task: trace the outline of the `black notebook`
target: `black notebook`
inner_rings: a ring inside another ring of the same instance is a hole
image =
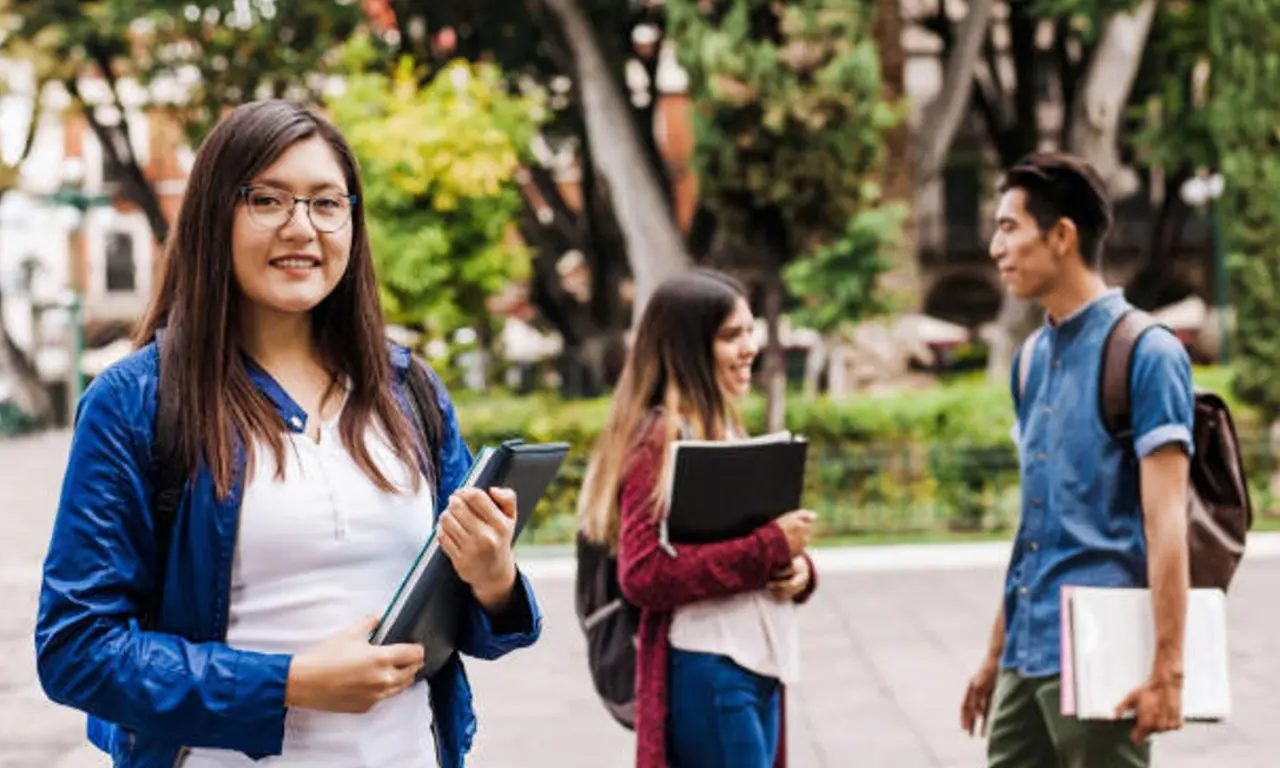
[[[801,507],[808,441],[786,431],[754,438],[726,441],[681,440],[672,444],[669,460],[669,510],[665,528],[670,543],[706,543],[742,537],[787,512]]]
[[[371,635],[370,642],[377,645],[416,642],[425,647],[425,664],[418,677],[423,678],[437,672],[455,652],[463,608],[470,588],[460,579],[447,556],[439,547],[438,522],[388,606],[380,622]],[[487,489],[506,486],[517,494],[517,517],[513,539],[522,532],[537,504],[556,475],[568,451],[567,443],[526,444],[512,439],[495,448],[486,447],[475,460],[463,486]]]

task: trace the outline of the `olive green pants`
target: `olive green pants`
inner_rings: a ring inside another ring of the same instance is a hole
[[[999,675],[992,705],[988,745],[989,768],[1148,768],[1150,764],[1150,744],[1135,745],[1131,739],[1132,721],[1088,721],[1060,715],[1060,682],[1057,676],[1045,678],[1025,678],[1010,670],[1004,670]]]

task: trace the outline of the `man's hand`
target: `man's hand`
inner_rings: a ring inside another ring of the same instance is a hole
[[[446,514],[442,515],[440,523],[441,547],[450,559],[460,578],[470,586],[477,599],[489,614],[499,613],[506,605],[516,584],[516,568],[512,545],[516,515],[516,494],[508,489],[495,489],[488,493],[472,488],[463,488],[451,497]]]
[[[987,658],[978,671],[969,681],[962,704],[961,719],[962,729],[972,736],[977,732],[986,737],[991,706],[999,671],[997,659]]]
[[[1179,730],[1183,724],[1181,706],[1183,683],[1181,675],[1166,674],[1152,676],[1147,682],[1132,691],[1116,708],[1115,715],[1118,720],[1131,711],[1136,711],[1136,722],[1130,737],[1135,744],[1140,744],[1154,733]]]
[[[1171,443],[1157,449],[1140,461],[1140,482],[1144,529],[1148,547],[1148,576],[1153,604],[1155,632],[1155,653],[1149,680],[1126,697],[1116,709],[1117,716],[1126,711],[1135,711],[1137,720],[1131,736],[1135,743],[1141,743],[1153,733],[1176,730],[1182,726],[1181,703],[1183,680],[1182,666],[1189,577],[1187,534],[1187,506],[1188,458],[1181,444]]]
[[[803,556],[796,556],[787,568],[777,573],[768,583],[766,587],[770,595],[781,602],[792,601],[805,590],[809,583],[811,575],[808,562]]]

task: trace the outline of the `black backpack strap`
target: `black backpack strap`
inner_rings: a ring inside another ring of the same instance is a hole
[[[156,416],[154,427],[151,460],[151,473],[153,484],[150,508],[157,558],[154,592],[143,620],[144,625],[153,626],[159,611],[165,580],[168,554],[178,510],[189,474],[182,448],[179,430],[181,415],[181,404],[173,389],[162,386],[162,380],[158,375]],[[163,349],[157,336],[157,359],[162,361]]]
[[[443,430],[442,417],[434,383],[434,376],[424,361],[415,356],[411,361],[406,377],[406,393],[413,424],[423,452],[430,452],[430,461],[424,463],[428,470],[428,483],[434,489],[438,489],[442,474],[442,454],[441,437]]]
[[[1128,439],[1132,437],[1130,384],[1135,350],[1142,335],[1161,324],[1152,316],[1141,310],[1129,309],[1116,320],[1108,334],[1104,347],[1099,386],[1099,406],[1104,426],[1115,439]]]

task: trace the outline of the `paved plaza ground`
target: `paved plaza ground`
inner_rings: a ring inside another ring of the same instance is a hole
[[[790,755],[793,768],[969,768],[983,764],[983,744],[958,730],[958,703],[964,685],[982,651],[998,597],[1005,548],[999,545],[937,545],[873,550],[824,550],[819,553],[821,588],[803,614],[804,678],[788,699]],[[531,558],[526,562],[547,617],[542,642],[497,663],[469,662],[481,720],[469,767],[625,768],[630,762],[633,739],[609,719],[594,696],[585,667],[584,645],[573,614],[571,564],[561,559]],[[84,742],[83,717],[46,701],[36,680],[31,636],[41,562],[50,528],[68,443],[65,432],[0,442],[0,742],[0,768],[99,768],[107,762]],[[1230,601],[1232,676],[1235,713],[1226,725],[1196,725],[1157,741],[1155,764],[1161,768],[1263,768],[1280,764],[1280,729],[1272,720],[1280,709],[1280,665],[1276,651],[1280,628],[1280,561],[1276,539],[1258,536],[1257,549],[1243,565]]]

